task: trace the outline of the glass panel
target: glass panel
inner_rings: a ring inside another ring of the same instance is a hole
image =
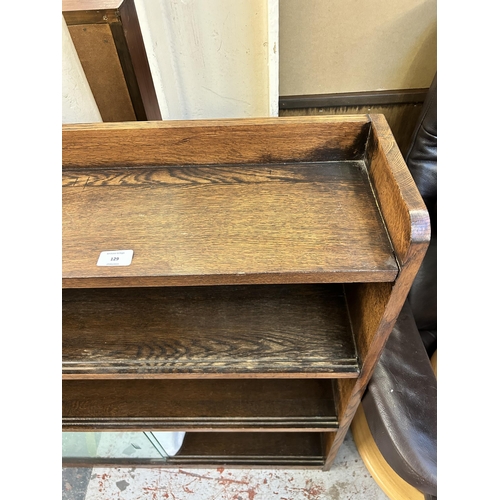
[[[142,432],[63,432],[62,441],[62,458],[114,458],[118,459],[141,458],[149,458],[151,459],[162,458],[162,454],[158,450],[152,443],[146,434]]]
[[[185,432],[174,432],[164,431],[160,432],[156,431],[157,432],[144,432],[149,438],[152,443],[159,451],[165,458],[175,456],[178,452],[182,445],[185,437]]]

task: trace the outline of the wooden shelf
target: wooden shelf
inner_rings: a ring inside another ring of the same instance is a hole
[[[63,290],[63,378],[112,378],[261,377],[285,376],[290,377],[358,377],[359,366],[342,284],[319,284],[315,285],[252,285],[205,287],[176,287],[112,289],[83,289]]]
[[[167,467],[200,468],[223,466],[234,468],[242,467],[281,468],[318,468],[324,466],[324,459],[321,433],[300,432],[296,433],[264,432],[187,432],[182,447],[176,455],[167,459],[125,459],[103,458],[77,458],[67,457],[64,462],[65,466],[122,467],[149,467],[156,466]]]
[[[64,169],[63,177],[63,287],[119,287],[193,285],[393,281],[398,273],[398,267],[362,160],[327,162],[275,165],[171,166],[157,167]],[[119,267],[96,267],[101,251],[134,250],[132,265]]]
[[[221,465],[225,464],[229,467],[257,465],[261,466],[284,467],[316,467],[324,465],[324,459],[320,433],[254,433],[187,433],[184,444],[178,454],[167,461],[173,466],[194,466]]]
[[[227,431],[327,431],[335,431],[338,426],[331,380],[315,379],[296,380],[292,379],[248,380],[79,380],[63,382],[63,429],[69,431],[134,431],[139,430],[162,431],[168,430]]]

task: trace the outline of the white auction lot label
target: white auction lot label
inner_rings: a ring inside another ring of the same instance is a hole
[[[101,252],[97,262],[97,266],[130,266],[133,256],[133,250],[114,250],[112,251],[105,251]]]

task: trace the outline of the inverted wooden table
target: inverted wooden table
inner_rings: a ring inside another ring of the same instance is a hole
[[[383,115],[100,124],[63,126],[63,364],[63,431],[187,430],[184,445],[175,457],[155,463],[164,466],[207,466],[214,465],[330,468],[425,253],[430,235],[428,214]],[[103,252],[133,251],[129,265],[97,264]],[[66,459],[66,464],[150,464],[146,461],[86,460]]]

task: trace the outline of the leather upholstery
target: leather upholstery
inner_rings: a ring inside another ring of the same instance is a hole
[[[406,157],[406,162],[425,203],[430,216],[432,233],[430,245],[420,269],[414,281],[409,297],[416,323],[419,330],[436,330],[437,326],[437,75],[436,75],[429,90],[422,112],[412,139],[410,147]]]
[[[416,324],[420,332],[421,337],[428,354],[430,357],[437,347],[437,238],[433,235],[420,269],[416,276],[408,297]]]
[[[425,494],[427,498],[437,497],[437,382],[429,358],[436,348],[437,340],[437,95],[437,75],[431,85],[406,158],[406,163],[421,193],[430,215],[432,232],[430,245],[407,299],[374,372],[362,401],[369,427],[377,446],[388,463],[404,480]]]
[[[422,112],[411,140],[409,150],[406,156],[406,162],[419,191],[425,202],[437,199],[437,74],[430,87],[424,103]]]
[[[392,468],[404,479],[422,492],[436,495],[437,473],[437,424],[436,420],[437,394],[437,381],[414,320],[410,305],[406,302],[387,343],[363,399],[363,406],[372,435],[381,453]]]

